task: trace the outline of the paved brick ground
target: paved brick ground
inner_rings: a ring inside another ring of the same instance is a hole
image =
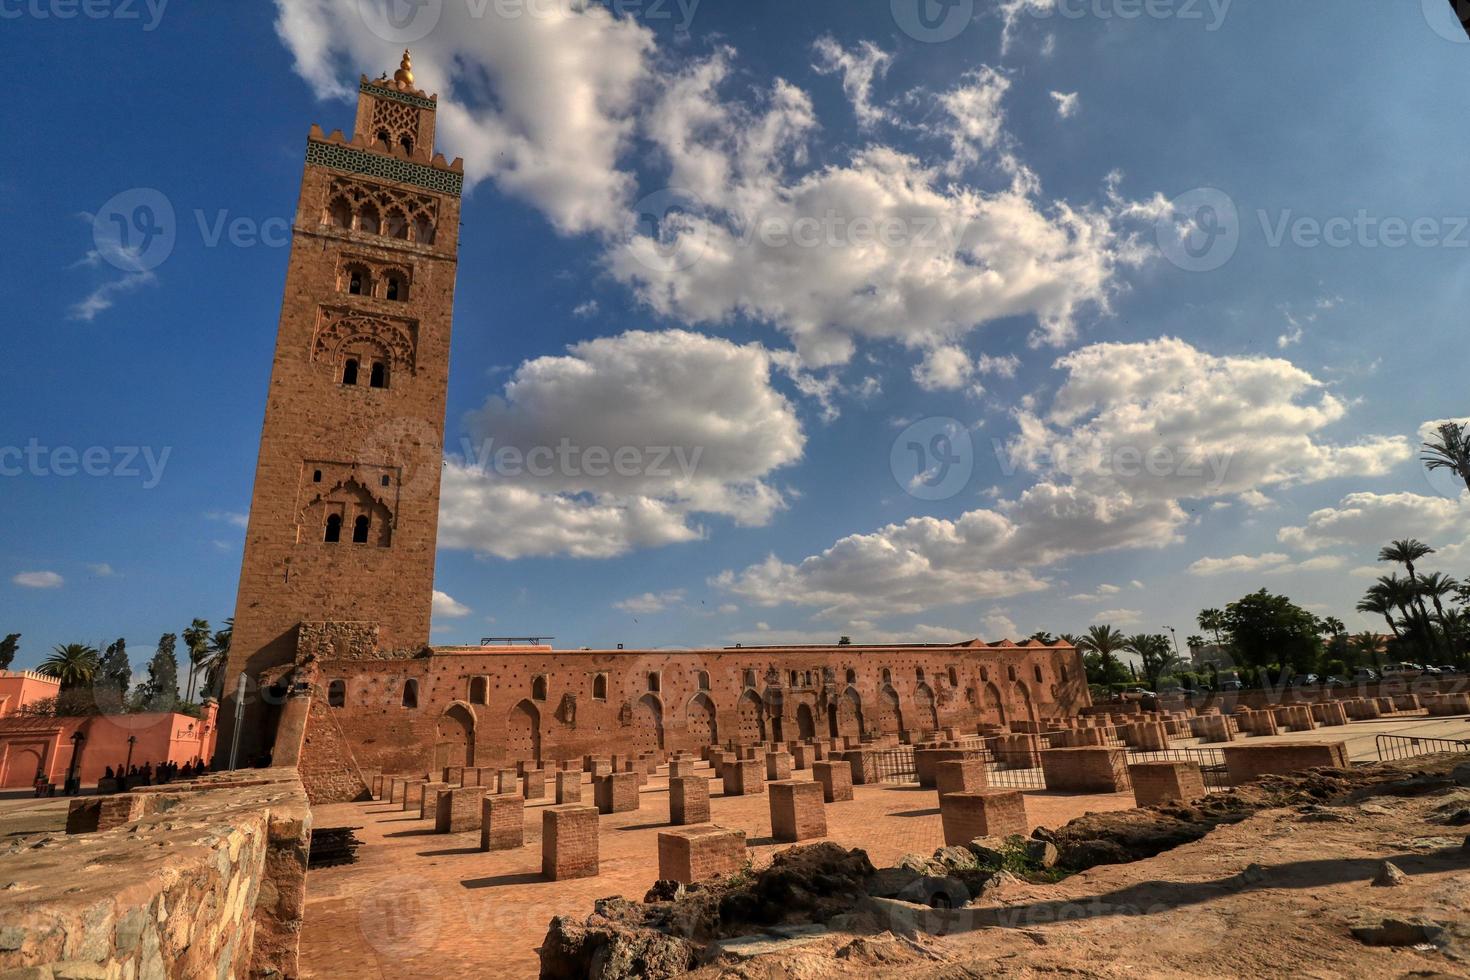
[[[327,805],[314,809],[317,827],[358,826],[364,843],[356,865],[312,871],[302,944],[302,974],[312,977],[481,974],[493,962],[496,976],[535,977],[539,967],[535,952],[553,914],[587,915],[595,899],[619,894],[639,899],[657,877],[657,834],[669,828],[666,769],[661,769],[642,790],[638,812],[603,815],[599,877],[550,883],[540,878],[541,811],[550,801],[526,802],[526,847],[510,852],[479,852],[479,834],[435,835],[430,821],[421,821],[383,803]],[[890,863],[909,851],[929,853],[943,844],[936,792],[915,787],[858,786],[853,802],[827,804],[828,840],[866,848],[876,864]],[[723,797],[714,783],[711,823],[746,831],[751,859],[761,865],[786,846],[772,841],[767,796]],[[1026,800],[1031,826],[1059,824],[1083,812],[1131,808],[1132,793],[1093,797],[1029,792]],[[798,771],[793,778],[810,781],[810,771]]]

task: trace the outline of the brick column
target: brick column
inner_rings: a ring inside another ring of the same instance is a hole
[[[812,768],[815,782],[821,785],[824,801],[828,803],[853,800],[854,796],[852,785],[851,766],[844,760],[814,762]]]
[[[453,787],[438,794],[435,818],[435,829],[437,833],[461,833],[470,831],[482,826],[484,795],[478,787]]]
[[[1014,790],[987,790],[975,792],[946,794],[940,797],[940,807],[946,846],[962,845],[979,837],[993,836],[1002,837],[1014,834],[1027,835],[1029,828],[1022,792]]]
[[[524,800],[518,794],[484,796],[481,806],[481,842],[480,847],[482,851],[517,849],[524,845]]]
[[[528,800],[539,800],[545,797],[546,772],[541,769],[529,769],[522,775],[522,789],[524,798]]]
[[[1199,765],[1189,761],[1156,762],[1134,763],[1128,766],[1136,803],[1140,808],[1168,801],[1188,801],[1204,797],[1206,792]]]
[[[582,773],[578,771],[561,771],[556,774],[555,793],[555,803],[560,805],[580,803],[582,795]]]
[[[706,823],[711,819],[709,780],[701,776],[690,775],[670,778],[669,786],[670,823],[674,825],[689,825]]]
[[[542,871],[544,876],[553,881],[596,876],[599,871],[599,816],[597,808],[572,805],[551,807],[543,810],[542,853]]]
[[[625,772],[623,773],[612,773],[596,781],[594,785],[594,793],[597,811],[601,813],[633,812],[639,809],[639,789],[637,773]]]
[[[438,798],[440,794],[448,791],[451,787],[447,783],[439,782],[432,782],[425,785],[419,808],[419,819],[436,820]]]
[[[826,836],[827,830],[822,787],[814,782],[786,780],[769,783],[769,805],[773,837],[778,841],[792,843]]]
[[[791,778],[792,766],[792,756],[784,751],[778,751],[765,753],[766,778],[771,781],[787,780]]]
[[[1273,744],[1242,744],[1223,747],[1230,783],[1235,786],[1267,774],[1284,774],[1318,767],[1347,768],[1348,762],[1345,743],[1340,741],[1324,742],[1299,741]]]
[[[737,873],[743,868],[746,858],[745,838],[743,831],[709,827],[702,827],[685,830],[659,832],[658,839],[659,878],[687,884]]]
[[[986,764],[977,758],[937,761],[934,766],[935,786],[940,796],[956,792],[973,792],[988,788],[988,775]]]
[[[684,759],[675,759],[669,763],[669,778],[671,779],[693,775],[695,770],[695,764],[692,760]]]
[[[429,784],[424,780],[410,780],[404,784],[404,791],[401,803],[401,809],[406,812],[421,811],[424,789]]]
[[[724,795],[759,795],[765,792],[762,774],[763,765],[753,759],[743,759],[727,763],[724,779]]]
[[[1040,754],[1046,787],[1051,790],[1098,793],[1115,793],[1127,789],[1127,752],[1122,748],[1091,748],[1047,749]]]

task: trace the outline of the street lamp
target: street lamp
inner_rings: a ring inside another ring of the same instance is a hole
[[[80,783],[78,772],[82,745],[86,739],[80,729],[72,734],[73,751],[68,773],[65,783],[64,790],[64,795],[80,795]]]
[[[133,750],[137,740],[136,735],[130,735],[127,740],[128,746],[128,750],[127,759],[124,768],[124,773],[120,774],[125,780],[127,771],[131,770],[131,761],[133,754]]]

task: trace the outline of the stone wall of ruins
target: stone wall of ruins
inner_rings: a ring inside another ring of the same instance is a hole
[[[7,887],[0,890],[0,975],[59,977],[121,976],[184,978],[296,974],[312,816],[296,773],[278,769],[227,774],[109,797],[83,797],[74,801],[68,836],[50,835],[8,841],[0,859]],[[99,819],[105,829],[84,832]]]

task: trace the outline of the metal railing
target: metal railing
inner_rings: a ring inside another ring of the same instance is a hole
[[[1381,734],[1376,737],[1376,747],[1379,761],[1389,761],[1448,752],[1470,753],[1470,740],[1461,740],[1398,735],[1385,735]]]
[[[1194,762],[1199,766],[1205,788],[1212,791],[1229,789],[1231,786],[1223,750],[1216,748],[1172,748],[1161,750],[1129,750],[1128,763],[1155,762]]]
[[[977,745],[964,747],[972,751],[977,751],[986,768],[989,785],[996,788],[1033,790],[1045,790],[1047,786],[1039,754],[1032,752],[998,752],[982,749]],[[1147,751],[1129,750],[1127,756],[1128,763],[1173,761],[1194,762],[1199,766],[1206,789],[1212,791],[1228,789],[1230,784],[1224,753],[1220,748],[1181,748]],[[872,756],[878,782],[889,784],[918,784],[918,776],[913,747],[905,747],[875,751]],[[1467,747],[1470,743],[1450,743]],[[1423,751],[1446,751],[1432,748]]]

